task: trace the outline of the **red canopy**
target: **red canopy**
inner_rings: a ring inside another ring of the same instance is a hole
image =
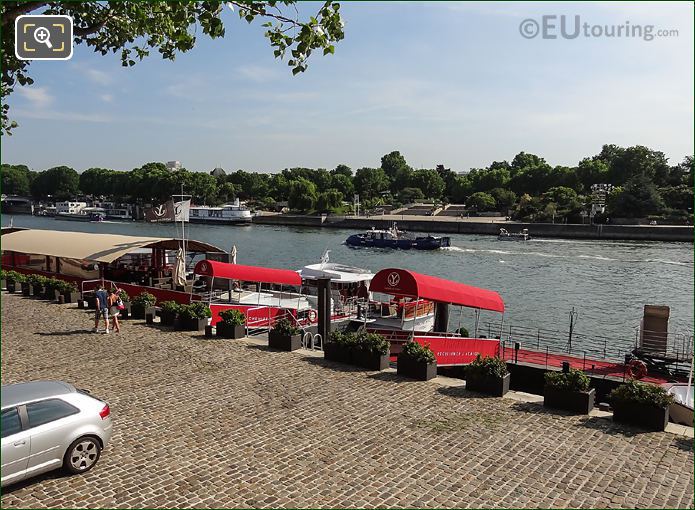
[[[431,301],[454,304],[469,307],[500,312],[504,312],[504,303],[497,292],[479,288],[431,276],[425,275],[402,269],[391,268],[381,270],[375,275],[370,284],[370,291],[394,295],[399,295],[426,299]]]
[[[202,260],[195,265],[194,274],[220,278],[231,279],[245,281],[280,284],[295,285],[301,285],[301,278],[299,274],[293,271],[235,264],[206,260]]]

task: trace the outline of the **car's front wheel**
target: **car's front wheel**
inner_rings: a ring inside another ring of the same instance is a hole
[[[101,446],[98,440],[93,437],[85,436],[74,441],[66,451],[63,461],[63,469],[69,473],[74,474],[84,473],[92,468],[100,458]]]

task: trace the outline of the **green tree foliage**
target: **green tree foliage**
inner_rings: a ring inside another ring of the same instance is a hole
[[[398,198],[400,202],[405,204],[412,203],[425,199],[425,196],[420,188],[414,188],[409,187],[401,189],[398,195]]]
[[[502,212],[505,212],[512,207],[515,203],[517,198],[516,194],[512,191],[504,188],[495,188],[490,191],[490,195],[495,199],[498,210]]]
[[[322,212],[329,212],[337,209],[341,207],[343,199],[343,194],[336,189],[330,189],[326,191],[318,194],[316,203],[316,207],[317,211]]]
[[[259,18],[264,20],[265,36],[269,41],[276,58],[283,58],[290,53],[287,63],[295,74],[306,71],[308,57],[316,50],[322,50],[324,55],[335,53],[334,44],[344,38],[343,22],[339,13],[339,3],[329,1],[320,5],[316,13],[307,20],[299,20],[293,0],[266,1],[238,0],[228,2],[220,0],[173,2],[163,0],[142,2],[134,0],[111,0],[106,2],[84,0],[71,2],[53,1],[0,1],[0,14],[2,18],[2,66],[3,70],[0,95],[3,101],[2,112],[2,131],[9,134],[17,124],[9,119],[7,99],[17,85],[31,85],[34,81],[29,75],[29,61],[17,59],[14,50],[14,22],[19,15],[33,13],[70,15],[74,20],[74,39],[76,44],[85,44],[101,55],[119,52],[123,67],[132,66],[155,50],[165,59],[174,60],[176,54],[192,50],[200,33],[215,39],[226,35],[222,14],[228,5],[232,6],[241,18],[250,23]]]
[[[645,174],[639,174],[632,177],[618,193],[609,197],[608,206],[609,214],[614,217],[638,218],[660,213],[664,207],[664,203],[653,182]]]
[[[389,179],[383,169],[379,168],[361,168],[357,170],[354,180],[354,187],[359,194],[362,200],[370,199],[380,195],[380,193],[387,190],[389,186]]]
[[[411,181],[413,172],[411,168],[399,151],[394,151],[381,157],[381,168],[387,176],[390,182],[390,190],[394,193],[398,193],[399,190],[412,185]]]
[[[425,196],[429,198],[440,199],[445,191],[445,183],[436,170],[428,169],[418,169],[420,170],[415,170],[410,178],[410,187],[419,188]]]
[[[0,171],[2,175],[2,193],[10,195],[29,195],[30,191],[30,184],[34,177],[34,173],[30,171],[26,165],[9,165],[3,164]]]
[[[309,211],[315,207],[317,200],[316,186],[308,180],[303,178],[292,181],[290,184],[288,204],[291,209],[302,211]]]
[[[115,172],[112,170],[101,168],[90,168],[79,174],[79,189],[85,194],[94,196],[107,195],[113,195],[113,190],[112,179]]]
[[[63,200],[71,198],[75,196],[79,189],[79,174],[72,168],[65,166],[58,166],[38,173],[38,174],[31,184],[31,193],[34,197],[43,198],[51,196],[57,200]]]
[[[480,212],[494,211],[497,205],[494,197],[488,193],[482,192],[476,192],[467,199],[466,206]]]
[[[348,166],[343,164],[339,164],[331,173],[334,175],[343,175],[349,178],[352,178],[353,174],[352,169]]]
[[[352,178],[344,174],[340,173],[333,173],[331,183],[331,188],[334,188],[341,192],[344,198],[350,198],[353,196],[355,189],[353,183]]]

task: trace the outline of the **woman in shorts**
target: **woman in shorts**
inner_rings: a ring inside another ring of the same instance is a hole
[[[111,289],[108,299],[109,309],[109,317],[112,322],[112,328],[116,333],[120,333],[120,327],[118,319],[121,310],[119,306],[121,302],[119,294],[120,289]]]

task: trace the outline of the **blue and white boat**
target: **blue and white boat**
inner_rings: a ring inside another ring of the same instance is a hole
[[[349,246],[354,247],[377,248],[433,250],[450,246],[450,238],[429,235],[414,237],[398,230],[395,225],[391,228],[383,230],[373,228],[367,232],[356,234],[349,236],[345,243]]]

